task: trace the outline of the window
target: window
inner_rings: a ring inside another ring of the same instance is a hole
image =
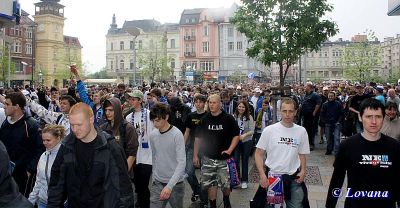
[[[203,53],[208,53],[209,51],[209,42],[203,42]]]
[[[189,29],[185,29],[185,36],[189,36]]]
[[[130,41],[130,50],[133,50],[134,48],[134,41]]]
[[[174,69],[175,67],[175,60],[173,57],[171,60],[171,64],[170,65],[171,69]]]
[[[204,36],[208,36],[209,35],[208,26],[204,26],[203,31],[204,29]]]
[[[15,33],[14,31],[15,36],[22,36],[22,32],[18,26],[16,27],[15,28]]]
[[[113,70],[113,61],[110,61],[110,69]]]
[[[27,29],[26,32],[26,36],[28,39],[32,39],[33,37],[32,29]]]
[[[189,19],[185,19],[185,23],[189,23]]]
[[[196,22],[195,18],[192,18],[191,21],[191,23],[195,23]]]
[[[237,50],[242,50],[243,47],[242,44],[243,46],[242,42],[243,41],[238,41],[237,44]]]
[[[328,71],[324,71],[324,77],[329,77],[329,72]]]
[[[110,44],[111,51],[113,51],[113,43]]]
[[[196,51],[195,48],[195,44],[193,42],[191,45],[191,52],[195,52]]]
[[[124,60],[120,60],[120,70],[123,70],[124,68]]]
[[[229,27],[228,30],[228,37],[233,37],[234,31],[233,27]]]
[[[124,41],[120,41],[120,50],[124,50]]]
[[[21,43],[17,41],[17,42],[14,43],[14,53],[21,53]]]
[[[189,44],[185,44],[185,52],[189,52],[190,47]]]
[[[20,61],[16,61],[15,64],[15,71],[18,72],[23,72],[23,65]]]
[[[130,70],[133,70],[134,68],[134,61],[132,58],[130,61]]]
[[[214,69],[214,62],[212,61],[201,61],[200,64],[200,69],[202,69],[204,71],[210,71]]]
[[[234,42],[228,42],[228,50],[230,51],[234,50]]]
[[[324,53],[325,58],[326,57],[328,57],[328,52],[326,50]]]
[[[54,48],[53,57],[55,59],[57,59],[57,48]]]
[[[195,29],[191,29],[191,36],[193,37],[197,36],[196,35]]]
[[[32,54],[32,45],[30,44],[26,44],[26,54]]]
[[[175,48],[176,47],[175,44],[175,39],[171,39],[170,42],[170,44],[171,48]]]
[[[142,40],[139,40],[138,45],[139,45],[139,49],[142,49],[143,44]]]

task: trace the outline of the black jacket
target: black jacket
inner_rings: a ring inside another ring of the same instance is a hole
[[[13,124],[10,124],[7,119],[3,123],[0,130],[0,139],[4,144],[6,148],[9,155],[11,161],[15,162],[15,169],[14,174],[29,171],[31,173],[36,173],[37,165],[39,159],[41,155],[45,149],[43,145],[41,136],[39,132],[39,126],[38,122],[31,117],[24,115],[25,116]]]
[[[133,193],[131,183],[127,173],[127,164],[125,158],[124,151],[112,136],[96,128],[98,135],[96,138],[94,155],[92,161],[91,167],[88,172],[87,180],[81,181],[80,173],[77,162],[76,151],[76,143],[77,138],[72,134],[68,135],[63,141],[59,151],[52,167],[51,176],[48,191],[48,208],[54,207],[55,208],[63,207],[64,200],[68,198],[69,207],[96,207],[96,203],[100,202],[104,208],[125,207],[131,207],[133,204]],[[88,186],[91,193],[81,193],[82,186]]]
[[[16,183],[10,173],[9,168],[9,157],[7,153],[6,148],[0,140],[0,207],[5,208],[30,208],[34,206],[19,192],[18,187]]]

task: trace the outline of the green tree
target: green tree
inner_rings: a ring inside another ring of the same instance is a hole
[[[258,59],[262,63],[269,66],[274,62],[278,64],[280,69],[280,86],[283,87],[287,72],[290,66],[296,63],[300,56],[306,52],[315,51],[319,49],[322,42],[326,41],[330,36],[334,36],[339,30],[335,22],[323,18],[327,12],[332,11],[332,6],[328,4],[326,0],[304,0],[300,1],[294,0],[242,0],[243,4],[237,11],[231,20],[240,32],[245,34],[248,39],[249,46],[245,53],[250,57]]]
[[[344,69],[344,76],[348,79],[355,81],[357,80],[361,83],[374,80],[380,81],[384,80],[383,77],[376,77],[372,70],[378,68],[382,62],[382,52],[379,41],[375,41],[375,36],[373,31],[367,30],[364,34],[366,35],[366,39],[358,42],[353,42],[346,46],[344,50],[344,54],[341,59],[341,63]]]
[[[164,45],[159,40],[155,46],[150,48],[138,51],[136,59],[141,69],[140,73],[144,80],[150,80],[151,82],[165,80],[169,79],[173,74],[173,70],[167,65],[171,61],[171,57],[166,56],[166,49]]]
[[[12,61],[12,59],[10,63],[9,59],[9,55],[8,51],[9,51],[8,47],[0,47],[0,79],[3,83],[4,86],[7,83],[8,79],[11,79],[11,77],[8,77],[9,67],[10,69],[10,74],[12,75],[14,74],[16,69],[15,62]]]

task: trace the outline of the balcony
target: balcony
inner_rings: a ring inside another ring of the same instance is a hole
[[[196,53],[194,52],[184,52],[184,56],[187,57],[196,57]]]
[[[189,41],[195,41],[196,40],[196,36],[184,36],[184,40]]]

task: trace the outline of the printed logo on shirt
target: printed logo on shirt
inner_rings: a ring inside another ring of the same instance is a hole
[[[281,137],[279,141],[278,140],[278,144],[282,144],[294,147],[298,147],[299,145],[299,139],[295,138],[287,138]]]
[[[223,125],[208,125],[208,130],[219,131],[219,130],[223,130]]]
[[[362,165],[367,165],[378,166],[382,168],[387,168],[392,165],[392,163],[389,159],[388,155],[361,155],[362,157],[362,161],[358,162]]]

